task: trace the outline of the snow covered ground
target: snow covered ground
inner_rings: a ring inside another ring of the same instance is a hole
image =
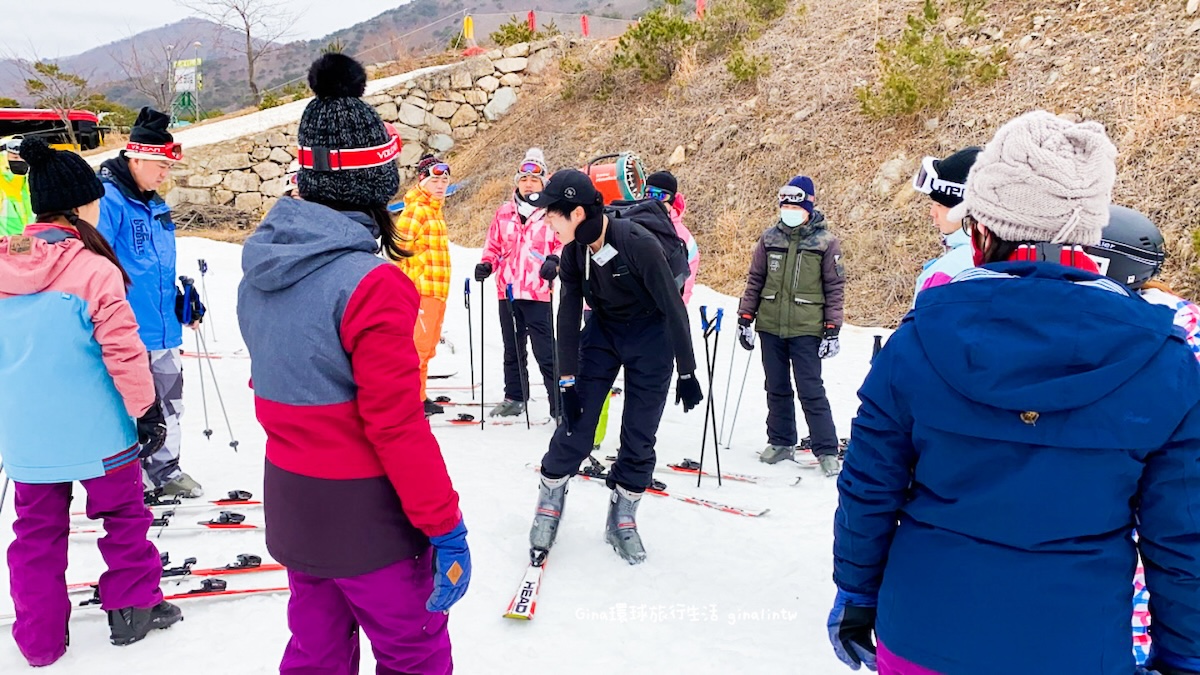
[[[845,672],[828,645],[825,622],[835,589],[831,581],[831,521],[837,499],[835,482],[790,462],[770,467],[756,460],[765,442],[765,404],[760,363],[754,354],[732,446],[720,454],[723,469],[779,479],[763,485],[706,482],[700,489],[686,476],[659,476],[674,491],[743,506],[770,507],[770,513],[760,518],[739,517],[663,498],[647,497],[639,513],[639,528],[650,553],[647,563],[629,567],[602,540],[608,490],[584,481],[573,484],[559,537],[547,569],[535,620],[523,623],[501,617],[524,572],[537,477],[526,465],[540,461],[552,427],[443,427],[436,430],[465,514],[475,570],[469,594],[450,613],[457,673],[515,672],[594,673],[777,673],[833,674]],[[261,494],[264,434],[255,420],[247,361],[234,314],[240,273],[240,246],[194,238],[179,239],[179,273],[198,277],[197,258],[208,261],[210,351],[225,358],[211,361],[241,451],[233,453],[205,362],[186,358],[183,466],[216,498],[235,488]],[[73,622],[68,655],[46,672],[113,675],[153,671],[245,675],[275,672],[286,640],[286,595],[182,602],[186,621],[133,646],[110,647],[102,612],[82,609]],[[841,355],[826,363],[825,379],[840,436],[846,436],[857,405],[855,393],[867,371],[873,336],[887,331],[845,327]],[[225,565],[241,552],[267,556],[262,534],[251,532],[164,533],[155,543],[177,562],[194,555],[202,567]],[[659,465],[699,456],[704,409],[686,413],[669,403],[658,436]],[[493,284],[482,294],[473,282],[473,319],[478,340],[480,298],[485,300],[486,399],[496,401],[502,393],[502,352]],[[459,372],[449,385],[469,383],[467,316],[460,298],[450,297],[445,334],[456,350],[441,348],[431,373]],[[71,540],[68,582],[95,580],[104,567],[92,536]],[[737,347],[731,318],[721,339],[716,379],[719,416],[731,357],[736,358],[733,387],[739,386],[747,353]],[[703,304],[734,314],[736,300],[697,286],[692,310],[698,362],[704,353],[696,308]],[[10,637],[0,637],[0,673],[22,673],[27,666]],[[230,589],[286,585],[283,572],[228,577]],[[478,260],[478,251],[453,247],[455,277],[466,278]],[[199,366],[204,365],[211,440],[205,440]],[[616,398],[605,452],[615,451],[621,397]],[[0,521],[0,546],[11,542],[12,497]],[[0,576],[0,613],[11,612],[7,573]],[[536,386],[533,413],[544,414],[545,392]],[[215,512],[180,514],[181,522],[208,520]],[[363,649],[364,672],[372,672],[370,649]],[[249,522],[261,522],[261,511],[245,509]],[[194,336],[185,330],[185,349],[195,350]],[[199,584],[193,581],[167,589],[178,593]],[[797,487],[786,485],[796,476],[804,477]],[[470,399],[462,390],[443,392]]]

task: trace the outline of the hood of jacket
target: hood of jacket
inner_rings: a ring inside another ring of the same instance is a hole
[[[937,375],[963,398],[1005,411],[1031,411],[1040,413],[1077,410],[1097,403],[1131,380],[1172,341],[1181,341],[1168,310],[1148,304],[1105,278],[1081,270],[1050,263],[994,263],[950,283],[922,292],[907,319],[913,321],[918,341]]]
[[[36,224],[26,228],[25,233],[30,238],[14,237],[0,239],[0,280],[0,295],[8,296],[29,295],[46,290],[60,277],[75,258],[86,251],[81,241],[77,238],[49,237],[55,241],[51,243],[36,235],[43,232],[53,234],[59,229],[52,225]],[[16,250],[15,245],[24,246],[27,241],[31,245],[27,252]]]
[[[295,199],[280,199],[274,206],[243,246],[242,265],[245,281],[260,290],[270,292],[290,287],[320,268],[349,253],[360,252],[377,253],[379,229],[367,214],[356,212],[341,212],[317,203]]]

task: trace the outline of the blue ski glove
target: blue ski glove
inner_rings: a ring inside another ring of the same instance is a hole
[[[562,407],[561,411],[568,436],[572,434],[577,428],[582,417],[582,406],[575,385],[575,377],[565,377],[559,381]]]
[[[849,593],[839,589],[827,624],[830,639],[837,657],[853,670],[859,670],[863,664],[871,671],[876,671],[876,647],[873,637],[876,618],[877,599],[871,596]]]
[[[431,612],[445,612],[466,594],[470,581],[472,568],[470,554],[466,539],[467,531],[464,521],[460,520],[459,524],[447,534],[429,538],[434,550],[434,589],[427,603],[427,610]]]

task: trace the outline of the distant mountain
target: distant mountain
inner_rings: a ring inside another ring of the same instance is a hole
[[[302,82],[311,61],[330,43],[340,43],[346,53],[357,55],[366,63],[376,63],[441,49],[461,30],[463,9],[475,16],[476,38],[484,44],[489,33],[514,15],[524,18],[529,9],[528,0],[414,0],[367,20],[318,39],[282,44],[261,58],[256,66],[258,86],[263,90],[290,82]],[[203,75],[205,87],[199,98],[202,108],[230,110],[250,104],[246,78],[247,68],[244,56],[237,49],[243,36],[209,21],[192,18],[155,29],[77,55],[57,60],[66,70],[84,75],[111,99],[136,108],[151,102],[132,85],[120,63],[128,63],[136,46],[140,55],[163,54],[162,46],[175,45],[174,58],[191,58],[197,54],[204,59]],[[564,32],[579,33],[578,13],[592,16],[592,35],[602,37],[620,33],[625,24],[602,17],[629,18],[645,10],[653,0],[551,0],[544,9],[537,9],[542,27],[552,20]],[[10,61],[0,61],[0,95],[26,100],[22,76]],[[197,49],[190,45],[198,40],[203,45]]]

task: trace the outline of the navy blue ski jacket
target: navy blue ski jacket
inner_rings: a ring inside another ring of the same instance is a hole
[[[877,637],[896,655],[946,675],[1011,675],[1015,673],[1086,673],[1090,675],[1131,675],[1135,666],[1131,648],[1131,583],[1140,550],[1151,597],[1153,664],[1200,672],[1200,370],[1167,309],[1148,304],[1112,282],[1083,271],[1046,263],[1000,263],[962,273],[950,284],[926,290],[877,358],[859,393],[861,402],[839,483],[840,501],[835,519],[834,580],[842,591],[878,598]]]

